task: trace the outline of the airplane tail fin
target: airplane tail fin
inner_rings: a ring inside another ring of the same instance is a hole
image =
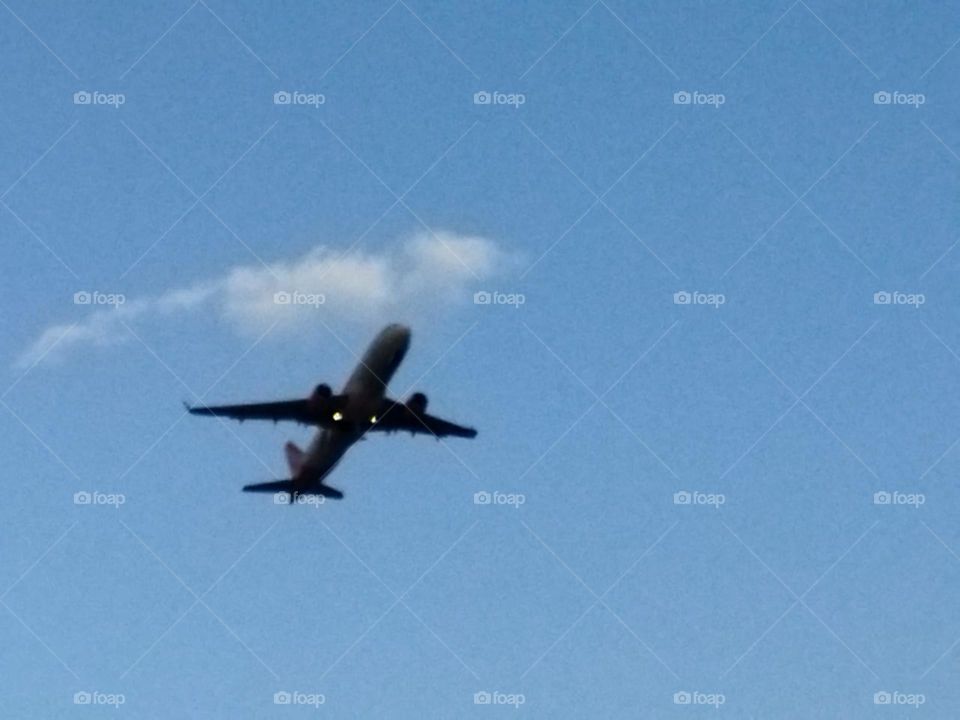
[[[341,499],[343,496],[342,492],[321,483],[317,486],[305,487],[299,477],[302,468],[305,460],[305,454],[296,444],[288,441],[284,447],[286,458],[291,474],[291,478],[287,480],[279,480],[243,486],[244,492],[263,492],[282,493],[286,494],[288,502],[292,505],[296,500],[298,495],[305,494],[311,495],[315,494],[334,499]]]
[[[296,477],[299,473],[304,461],[305,453],[294,443],[289,441],[284,445],[285,453],[290,472],[292,477]]]

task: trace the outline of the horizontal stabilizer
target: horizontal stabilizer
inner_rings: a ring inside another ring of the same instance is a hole
[[[300,496],[309,495],[320,495],[327,498],[334,499],[342,499],[344,496],[342,492],[337,489],[324,484],[314,485],[307,488],[297,488],[292,480],[278,480],[267,482],[247,485],[243,487],[243,492],[252,492],[275,493],[285,492],[291,495],[295,493]]]
[[[279,480],[275,481],[246,485],[242,488],[244,492],[268,492],[272,493],[283,492],[291,493],[294,489],[294,484],[292,480]]]

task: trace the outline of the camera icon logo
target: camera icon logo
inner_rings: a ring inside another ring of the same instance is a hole
[[[282,305],[287,305],[291,304],[291,293],[284,291],[279,291],[274,294],[273,299],[275,304]]]
[[[89,705],[92,701],[92,697],[91,693],[84,691],[79,691],[74,694],[73,699],[74,704],[79,705]]]
[[[291,94],[286,91],[276,91],[273,96],[273,101],[275,105],[287,105],[291,104],[292,98]]]
[[[87,105],[91,104],[92,100],[92,94],[87,91],[78,91],[73,94],[73,103],[76,105]]]
[[[673,500],[674,504],[679,505],[687,505],[691,504],[692,500],[692,496],[690,492],[686,491],[678,491],[673,494]]]
[[[874,505],[887,505],[891,504],[892,498],[891,493],[884,491],[879,491],[874,493],[873,499]]]
[[[479,91],[473,94],[473,103],[476,105],[487,105],[491,104],[492,100],[492,94],[486,91]]]
[[[273,700],[274,704],[279,705],[287,705],[291,704],[292,700],[292,694],[286,691],[279,691],[273,694]]]
[[[692,700],[691,692],[685,691],[679,691],[673,694],[673,700],[674,704],[681,705],[686,705],[691,704]]]
[[[690,92],[686,91],[679,91],[674,93],[673,98],[674,104],[679,105],[687,105],[691,104],[692,100],[692,96]]]
[[[284,491],[281,491],[274,494],[273,498],[274,504],[283,505],[288,504],[290,500],[290,494]]]
[[[479,505],[487,505],[491,504],[492,500],[492,495],[487,491],[481,491],[474,493],[473,500],[474,504]]]
[[[887,305],[891,304],[892,300],[892,296],[890,292],[884,291],[878,291],[873,295],[874,304],[879,305]]]
[[[73,294],[73,300],[74,304],[81,305],[87,305],[91,304],[92,298],[91,293],[84,291],[79,291]]]
[[[474,694],[474,704],[480,705],[484,705],[491,704],[492,698],[490,693],[486,691],[479,691]]]
[[[892,96],[890,92],[886,91],[879,91],[874,93],[873,98],[874,104],[879,105],[887,105],[891,104],[892,100]]]
[[[87,505],[91,504],[92,498],[91,494],[86,491],[80,491],[73,494],[73,502],[77,505]]]
[[[492,294],[487,291],[479,291],[474,294],[473,298],[474,304],[481,305],[486,305],[491,304],[492,300]]]
[[[892,697],[890,693],[886,691],[879,691],[874,694],[874,704],[879,705],[889,705],[892,701]]]
[[[673,298],[674,304],[679,305],[690,305],[692,298],[691,293],[684,291],[679,291],[673,294]]]

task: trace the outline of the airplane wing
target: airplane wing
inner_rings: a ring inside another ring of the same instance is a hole
[[[333,423],[332,416],[335,409],[344,402],[343,396],[333,396],[318,402],[316,398],[258,403],[214,406],[202,405],[191,406],[186,405],[188,411],[194,415],[217,416],[226,417],[242,421],[252,420],[292,421],[305,425],[329,426]]]
[[[369,430],[391,432],[400,431],[430,435],[440,438],[450,436],[468,438],[474,438],[477,434],[476,429],[461,426],[449,421],[430,415],[425,412],[416,412],[403,403],[394,401],[388,401],[382,414]]]

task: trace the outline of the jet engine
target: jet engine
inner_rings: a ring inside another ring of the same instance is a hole
[[[409,410],[418,415],[423,414],[427,408],[428,400],[427,396],[421,392],[415,392],[407,400],[405,404]]]
[[[324,410],[328,400],[332,395],[332,391],[329,385],[325,384],[320,384],[315,387],[308,400],[308,405],[313,412],[318,413]]]

